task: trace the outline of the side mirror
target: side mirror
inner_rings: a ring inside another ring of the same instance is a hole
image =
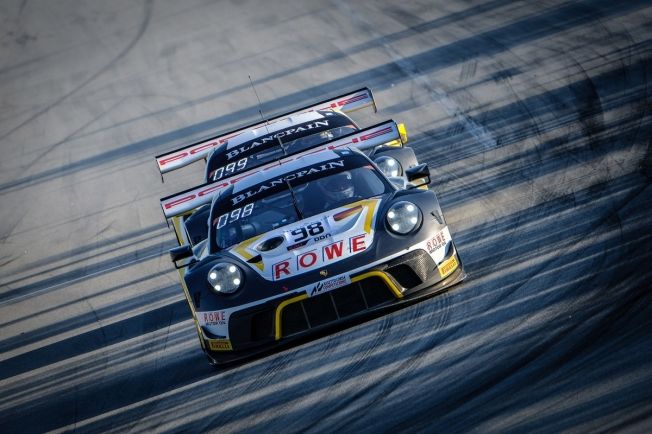
[[[188,262],[181,265],[177,262],[194,256],[192,248],[189,244],[187,244],[168,250],[172,261],[177,269],[185,267],[189,265],[195,261]]]
[[[423,163],[410,168],[405,170],[405,175],[408,182],[416,181],[418,180],[419,182],[413,184],[414,186],[410,188],[417,188],[425,185],[429,185],[431,182],[429,169],[427,163]]]

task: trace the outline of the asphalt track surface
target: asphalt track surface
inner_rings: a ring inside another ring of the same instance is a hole
[[[336,1],[123,1],[99,2],[15,0],[1,2],[0,79],[0,432],[7,433],[52,431],[379,432],[650,432],[652,428],[652,187],[652,103],[648,80],[652,75],[652,5],[645,1],[403,1],[358,2]],[[251,75],[266,115],[367,85],[374,89],[380,112],[361,121],[364,126],[390,118],[405,122],[420,160],[429,163],[439,198],[470,277],[450,292],[300,346],[221,371],[207,366],[167,252],[176,242],[162,219],[158,198],[198,183],[203,172],[202,162],[160,179],[152,156],[257,118],[258,107],[247,76]]]

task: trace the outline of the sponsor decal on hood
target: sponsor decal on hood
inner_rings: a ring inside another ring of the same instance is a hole
[[[360,201],[308,218],[245,241],[231,248],[230,252],[243,261],[266,280],[279,281],[313,271],[354,256],[368,249],[373,242],[375,221],[381,199],[375,198]],[[268,239],[282,237],[283,241],[271,250],[261,251],[258,247],[263,245]]]

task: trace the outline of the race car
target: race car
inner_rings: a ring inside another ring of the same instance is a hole
[[[290,116],[283,120],[243,133],[215,148],[208,156],[205,173],[205,182],[216,181],[276,159],[288,152],[293,153],[310,148],[335,138],[352,133],[358,130],[357,125],[344,113],[328,109],[308,112]]]
[[[276,145],[275,141],[293,140],[338,128],[358,129],[357,125],[346,115],[371,107],[376,112],[375,100],[370,88],[363,88],[328,99],[255,123],[247,125],[225,133],[217,135],[165,153],[155,157],[162,179],[164,174],[181,168],[203,159],[216,159],[208,162],[205,182],[209,182],[212,174],[219,168],[219,162],[223,154],[228,152],[224,166],[235,163],[219,172],[220,176],[231,175],[243,170],[252,168],[250,163],[237,161],[254,153],[269,149]],[[338,119],[326,119],[313,116],[317,113],[339,114]],[[330,134],[338,134],[335,130]]]
[[[209,183],[160,200],[165,216],[172,219],[179,246],[169,252],[180,273],[182,284],[197,330],[202,348],[212,364],[227,363],[304,338],[332,326],[444,290],[464,279],[464,270],[434,192],[426,190],[430,180],[428,166],[416,164],[402,168],[400,173],[383,171],[367,156],[386,143],[402,142],[400,129],[395,122],[389,121],[366,129],[353,131],[325,142],[295,149],[284,149],[281,156],[229,177],[209,178]],[[194,220],[206,227],[206,234],[198,243],[190,242],[188,227]]]

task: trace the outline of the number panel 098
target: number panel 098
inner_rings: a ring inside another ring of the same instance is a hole
[[[226,225],[234,222],[241,218],[250,216],[253,211],[254,203],[249,203],[243,207],[234,209],[233,210],[218,217],[217,222],[216,229],[220,229]]]

